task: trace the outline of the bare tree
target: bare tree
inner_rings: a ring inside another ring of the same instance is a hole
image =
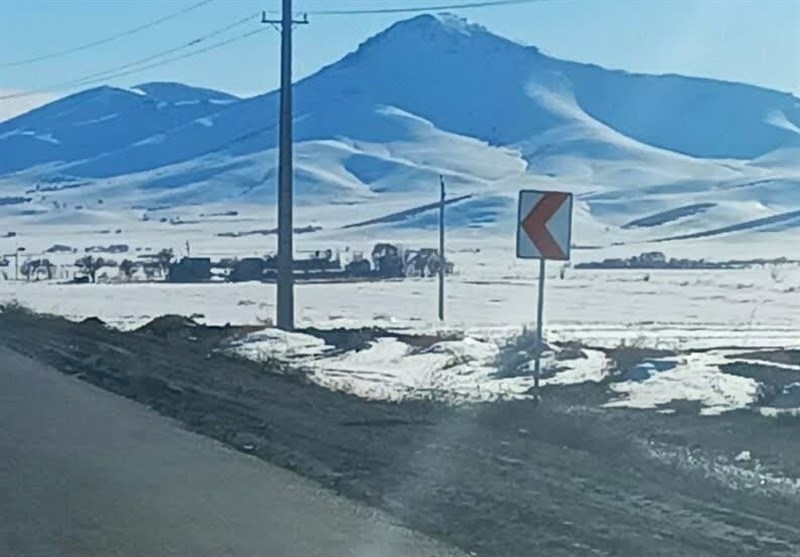
[[[162,249],[156,256],[159,267],[162,275],[166,274],[174,257],[173,249]]]
[[[152,280],[158,267],[157,263],[145,262],[142,267],[144,273],[147,280]]]
[[[24,262],[20,268],[21,274],[28,280],[33,279],[37,281],[42,274],[47,281],[53,278],[55,269],[56,266],[47,259],[43,259],[29,259]]]
[[[119,269],[123,276],[129,281],[131,280],[133,275],[136,271],[138,267],[136,263],[135,263],[129,259],[124,259],[119,265]]]
[[[19,268],[20,273],[26,280],[30,280],[32,274],[34,269],[33,261],[29,259],[25,260]]]
[[[115,266],[111,262],[99,257],[96,258],[91,255],[87,255],[76,260],[75,265],[86,275],[90,277],[91,282],[96,282],[97,274],[99,269],[105,266]]]
[[[51,280],[55,277],[56,265],[47,259],[41,259],[40,262],[39,269],[43,269],[46,275],[46,280]]]

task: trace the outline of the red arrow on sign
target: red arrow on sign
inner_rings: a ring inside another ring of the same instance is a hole
[[[568,197],[568,194],[560,192],[552,192],[544,194],[534,207],[522,221],[522,227],[543,257],[551,259],[565,259],[566,255],[550,233],[546,226],[548,222]]]

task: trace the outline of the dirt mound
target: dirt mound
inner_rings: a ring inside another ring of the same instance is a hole
[[[235,327],[228,324],[221,326],[206,325],[195,320],[204,317],[200,314],[194,314],[189,317],[178,315],[170,314],[157,317],[134,331],[134,333],[153,339],[164,341],[172,347],[179,345],[192,345],[192,350],[202,353],[206,353],[217,348],[232,338],[252,332],[259,329],[259,327],[245,326]]]
[[[357,351],[365,349],[378,338],[392,336],[389,332],[384,329],[377,327],[365,327],[357,329],[340,328],[332,329],[318,329],[313,327],[304,329],[298,331],[324,340],[326,344],[333,346],[339,350],[346,351]]]
[[[343,351],[358,351],[366,349],[374,342],[382,338],[393,338],[408,345],[413,348],[420,350],[425,350],[438,343],[444,341],[463,340],[463,335],[457,333],[435,334],[406,334],[389,331],[380,327],[365,327],[354,329],[347,328],[319,329],[312,327],[298,331],[321,339],[338,350]]]
[[[201,325],[190,318],[178,315],[164,315],[156,318],[137,329],[136,332],[156,336],[160,338],[179,337],[186,337],[192,335]]]
[[[464,335],[459,333],[454,332],[452,333],[423,334],[393,334],[394,338],[419,350],[425,350],[441,342],[463,340]]]
[[[106,323],[97,317],[88,317],[79,322],[79,325],[86,327],[99,327],[106,328]]]

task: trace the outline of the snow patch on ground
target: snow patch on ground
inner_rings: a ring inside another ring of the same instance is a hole
[[[677,400],[696,401],[702,404],[701,415],[716,415],[725,411],[745,408],[756,400],[759,384],[753,379],[726,374],[720,371],[719,365],[728,362],[722,354],[712,352],[684,354],[673,358],[664,359],[677,364],[671,369],[655,373],[641,381],[628,381],[611,384],[610,388],[620,396],[604,406],[609,407],[620,407],[646,409],[653,409]]]
[[[766,417],[776,418],[781,416],[785,416],[800,417],[800,408],[784,408],[766,407],[762,407],[758,409],[760,414]]]
[[[318,338],[302,333],[288,333],[267,329],[252,334],[234,343],[230,349],[235,353],[258,361],[267,357],[290,362],[309,370],[311,379],[322,386],[373,400],[434,399],[456,403],[530,398],[533,376],[497,378],[495,360],[500,350],[497,338],[502,338],[502,333],[490,338],[465,337],[461,339],[436,342],[426,348],[419,348],[392,337],[378,338],[363,350],[338,352]],[[586,350],[586,358],[555,362],[552,353],[545,357],[543,370],[558,369],[554,375],[542,380],[542,385],[562,385],[601,380],[605,376],[606,358],[601,351]]]
[[[320,339],[303,333],[287,333],[270,329],[254,333],[234,344],[230,350],[257,361],[266,357],[295,363],[308,370],[313,381],[327,388],[350,393],[364,398],[395,401],[411,398],[433,398],[453,403],[531,398],[533,360],[527,363],[532,373],[520,377],[498,378],[497,357],[510,332],[506,327],[494,330],[470,331],[463,339],[439,341],[426,348],[415,347],[393,337],[379,338],[362,350],[341,353]],[[682,354],[673,358],[664,358],[665,366],[652,366],[650,374],[624,381],[610,383],[609,388],[617,397],[604,406],[612,408],[656,409],[675,401],[696,401],[702,406],[701,415],[712,415],[747,407],[757,401],[758,384],[755,380],[723,373],[718,366],[728,361],[724,350]],[[546,352],[543,357],[543,386],[566,385],[601,381],[608,375],[608,359],[602,350],[582,349],[583,357],[567,360],[559,359],[557,346],[554,352]]]
[[[290,333],[269,329],[253,333],[231,345],[232,352],[254,360],[275,359],[292,363],[308,370],[313,381],[324,387],[375,400],[431,399],[444,400],[452,403],[523,399],[531,397],[533,359],[523,366],[532,372],[518,377],[498,378],[497,357],[509,335],[507,327],[493,330],[469,331],[463,339],[436,342],[426,348],[417,347],[393,337],[380,337],[363,349],[343,352],[334,349],[319,338],[302,333]],[[624,381],[610,383],[609,388],[616,397],[604,406],[611,408],[657,409],[674,401],[696,401],[702,406],[701,415],[716,415],[726,411],[745,408],[757,401],[759,383],[752,379],[723,373],[718,366],[729,361],[724,350],[681,354],[672,358],[663,358],[665,366],[651,366],[651,373]],[[559,357],[559,349],[555,347],[543,355],[543,386],[566,385],[601,381],[608,376],[608,359],[602,350],[582,348],[582,357],[566,360]]]
[[[298,358],[311,358],[323,355],[325,351],[333,348],[326,345],[324,341],[318,338],[307,334],[286,332],[275,328],[267,328],[248,335],[245,339],[235,341],[231,346],[232,352],[244,357],[257,361],[262,361],[269,358],[277,358],[283,360],[290,360]]]

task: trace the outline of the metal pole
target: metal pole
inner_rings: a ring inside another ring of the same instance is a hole
[[[15,281],[18,281],[18,274],[19,270],[18,259],[19,252],[17,249],[14,254],[15,258]]]
[[[539,390],[541,363],[541,357],[543,349],[543,316],[544,296],[545,274],[545,258],[540,258],[539,279],[538,300],[537,313],[536,338],[535,368],[534,369],[534,395],[538,401],[540,395]]]
[[[292,0],[283,0],[282,7],[281,32],[282,37],[281,54],[280,136],[279,161],[278,207],[278,243],[277,266],[277,326],[284,330],[292,330],[294,326],[293,265],[292,172],[292,100],[291,81],[292,47]]]
[[[446,195],[445,188],[445,183],[443,178],[440,174],[440,199],[439,222],[439,254],[440,258],[439,273],[439,283],[438,314],[439,320],[444,320],[444,291],[445,269],[445,225],[444,221],[445,211],[445,199]]]

